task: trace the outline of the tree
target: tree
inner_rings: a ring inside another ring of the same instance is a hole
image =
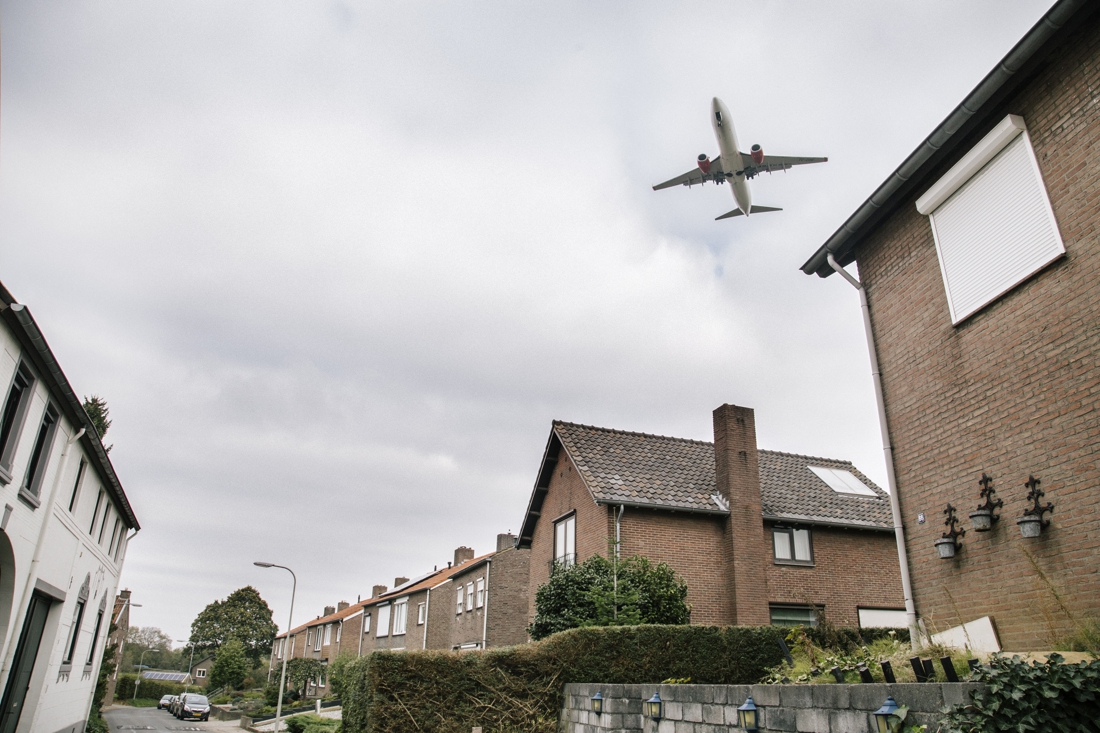
[[[238,689],[251,668],[242,642],[235,638],[229,638],[217,651],[214,662],[211,668],[209,684],[214,687],[228,686],[233,689]]]
[[[286,679],[294,690],[304,697],[307,682],[318,679],[325,673],[325,667],[318,659],[298,657],[287,661]]]
[[[127,632],[124,649],[120,663],[120,669],[126,672],[134,671],[134,666],[143,661],[146,666],[157,669],[178,669],[180,665],[180,652],[172,650],[172,639],[160,629],[155,627],[130,627]]]
[[[258,666],[263,655],[269,652],[277,630],[270,608],[254,587],[247,586],[233,592],[223,601],[215,601],[204,608],[192,623],[190,640],[197,650],[216,651],[232,637],[243,643],[245,656],[249,659],[253,667]]]
[[[96,430],[102,443],[102,441],[113,422],[109,418],[110,410],[105,400],[97,395],[93,395],[89,397],[85,396],[83,404],[84,409]],[[105,446],[105,452],[109,453],[113,445],[109,446]]]
[[[598,555],[572,567],[555,569],[547,583],[536,590],[536,615],[527,632],[537,641],[559,631],[584,626],[599,626],[647,624],[687,624],[690,617],[690,609],[686,601],[687,585],[666,563],[653,563],[643,556],[634,556],[616,563]]]

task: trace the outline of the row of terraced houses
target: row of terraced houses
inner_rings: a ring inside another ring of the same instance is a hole
[[[379,650],[469,650],[528,642],[526,629],[535,614],[534,592],[555,571],[599,554],[641,555],[670,565],[687,583],[692,624],[816,623],[823,617],[842,625],[904,626],[905,618],[887,494],[849,462],[757,449],[753,409],[724,405],[713,412],[715,442],[682,439],[554,421],[518,535],[500,534],[494,551],[478,556],[468,547],[457,548],[447,565],[415,578],[395,577],[393,589],[375,584],[368,599],[326,607],[321,615],[276,638],[271,659],[273,672],[285,658],[312,657],[326,664],[342,653],[360,656]],[[326,695],[327,681],[323,676],[307,691],[314,696]]]

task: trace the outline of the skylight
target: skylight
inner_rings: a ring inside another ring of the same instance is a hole
[[[878,497],[878,495],[855,476],[850,471],[816,466],[807,467],[837,493],[845,494]]]

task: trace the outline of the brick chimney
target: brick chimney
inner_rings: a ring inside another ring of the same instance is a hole
[[[325,606],[323,616],[328,616],[334,614],[336,610],[334,606]]]
[[[732,591],[733,613],[732,623],[740,625],[766,625],[770,623],[766,569],[771,550],[764,531],[754,413],[753,409],[725,404],[713,411],[716,482],[718,493],[729,502],[730,556],[727,564]]]
[[[394,587],[396,588],[408,582],[410,578],[402,577],[396,577],[394,580]]]
[[[348,608],[350,604],[346,601],[340,601],[337,605],[337,611],[342,611]]]
[[[374,585],[372,588],[372,598],[376,598],[383,594],[387,593],[387,586],[383,585]]]
[[[461,546],[454,551],[454,564],[456,566],[473,559],[475,555],[472,548]]]
[[[496,552],[499,552],[514,547],[516,538],[513,534],[509,533],[497,534]]]

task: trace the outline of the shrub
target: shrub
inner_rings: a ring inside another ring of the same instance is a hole
[[[142,679],[138,692],[140,697],[158,700],[165,695],[174,695],[181,694],[184,689],[181,684],[169,681]],[[115,692],[116,700],[123,701],[132,699],[134,695],[134,683],[137,678],[136,674],[119,674]]]
[[[670,678],[689,678],[700,684],[753,684],[782,659],[777,641],[781,632],[773,627],[723,627],[644,625],[582,628],[566,631],[534,644],[476,652],[377,652],[348,664],[343,707],[344,730],[360,733],[411,730],[439,733],[466,733],[476,725],[488,730],[556,732],[563,684],[571,682],[601,682],[611,684],[657,683]]]
[[[1028,663],[1015,656],[1010,659],[996,654],[987,665],[980,666],[971,679],[988,686],[974,695],[971,703],[948,714],[945,730],[951,733],[993,733],[1004,731],[1023,733],[1030,731],[1063,731],[1073,733],[1096,733],[1100,728],[1096,713],[1100,706],[1100,660],[1072,665],[1063,663],[1063,657],[1052,653],[1045,663]]]
[[[286,721],[286,728],[289,733],[333,733],[340,726],[340,721],[330,718],[324,718],[315,714],[306,714],[289,717]]]

